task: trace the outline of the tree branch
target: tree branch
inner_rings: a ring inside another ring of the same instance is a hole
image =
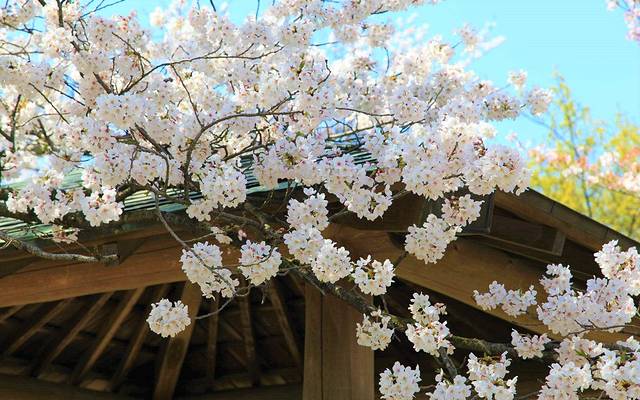
[[[117,255],[101,256],[88,256],[79,254],[59,253],[51,253],[44,250],[34,244],[28,242],[13,238],[8,234],[0,230],[0,239],[4,240],[6,243],[35,256],[45,259],[56,261],[66,261],[86,263],[93,263],[98,262],[106,264],[117,261],[118,257]]]

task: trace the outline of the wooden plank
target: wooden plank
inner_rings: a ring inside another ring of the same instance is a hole
[[[304,350],[303,400],[322,400],[322,354],[322,295],[317,289],[308,283],[305,283],[305,325]]]
[[[298,367],[302,367],[303,363],[302,357],[301,342],[299,337],[294,327],[282,293],[281,283],[277,279],[273,279],[270,283],[269,290],[269,298],[274,308],[275,313],[291,355],[293,358],[295,363]]]
[[[96,338],[91,346],[74,369],[69,381],[73,384],[80,384],[86,375],[94,365],[107,347],[109,343],[144,291],[145,287],[141,287],[126,293],[110,317],[105,322]]]
[[[9,400],[38,400],[42,399],[55,400],[124,400],[133,398],[111,393],[99,392],[62,384],[46,382],[32,378],[6,375],[0,375],[0,398]]]
[[[257,359],[254,332],[252,324],[251,315],[250,297],[248,293],[246,296],[237,297],[237,300],[240,311],[240,320],[248,372],[253,385],[259,385],[259,367]]]
[[[186,277],[180,268],[179,260],[182,249],[175,247],[149,253],[132,255],[118,267],[107,267],[101,264],[76,264],[14,274],[0,278],[0,307],[12,305],[37,303],[92,294],[125,290],[132,290],[142,286],[183,281]]]
[[[51,346],[47,346],[47,351],[39,357],[35,358],[31,368],[31,374],[36,377],[40,376],[63,350],[74,340],[86,325],[97,313],[108,300],[113,293],[105,293],[98,295],[83,307],[73,321],[67,324],[67,328],[63,331],[55,339],[55,344]]]
[[[109,384],[109,391],[117,391],[123,383],[139,354],[145,339],[150,331],[146,319],[148,314],[142,314],[135,328],[124,355]],[[154,288],[150,303],[155,303],[161,300],[169,292],[170,284],[164,284]]]
[[[215,380],[216,363],[217,353],[217,345],[219,329],[219,297],[215,297],[211,301],[209,310],[212,315],[207,318],[207,332],[206,355],[206,374],[207,380],[211,385],[212,388]]]
[[[46,324],[55,317],[70,303],[72,299],[67,299],[54,303],[42,304],[35,315],[31,317],[29,321],[26,321],[22,329],[16,333],[13,339],[6,348],[3,353],[5,357],[13,354],[18,350],[35,334]]]
[[[182,282],[187,279],[181,269],[179,260],[183,249],[173,240],[167,237],[163,237],[158,240],[147,240],[137,252],[128,257],[125,261],[116,267],[107,267],[99,263],[69,264],[64,265],[47,263],[39,266],[31,266],[11,275],[0,278],[0,308],[15,305],[48,302],[65,298],[82,296],[92,294],[125,290],[132,290],[142,286],[151,286],[165,283]],[[223,263],[228,264],[236,264],[239,256],[239,250],[233,247],[223,248]]]
[[[174,393],[195,325],[194,317],[197,316],[202,298],[202,294],[198,286],[189,282],[185,282],[181,296],[181,300],[188,308],[189,315],[192,320],[191,324],[183,331],[177,335],[165,341],[158,363],[153,399],[158,400],[172,399]]]

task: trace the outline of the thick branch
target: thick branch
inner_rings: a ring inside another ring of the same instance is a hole
[[[79,254],[55,253],[46,252],[39,247],[31,243],[13,238],[7,233],[0,231],[0,239],[17,248],[40,258],[58,261],[66,261],[86,263],[93,263],[98,262],[105,263],[116,262],[118,258],[118,255],[100,256],[88,256]]]

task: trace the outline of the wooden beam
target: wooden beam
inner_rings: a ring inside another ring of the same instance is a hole
[[[98,293],[111,292],[123,290],[131,290],[143,286],[182,281],[186,278],[179,265],[181,248],[173,247],[155,252],[132,255],[121,264],[116,267],[107,267],[101,264],[73,264],[17,273],[0,278],[0,307],[12,305],[37,303]]]
[[[302,356],[301,341],[292,323],[283,295],[281,285],[278,279],[273,279],[270,284],[269,289],[269,298],[274,308],[274,311],[286,341],[287,345],[296,365],[301,368],[303,364]]]
[[[541,224],[522,220],[502,215],[495,214],[492,219],[491,232],[487,235],[501,241],[509,242],[555,255],[561,255],[566,237],[561,231],[556,228]]]
[[[0,278],[4,276],[9,275],[24,268],[25,268],[33,262],[33,259],[20,259],[12,261],[2,262],[0,265]]]
[[[144,291],[144,286],[131,291],[126,292],[117,307],[105,322],[93,343],[84,356],[76,366],[70,378],[70,383],[75,384],[80,384],[86,375],[94,365],[107,347],[109,343]]]
[[[558,229],[565,233],[568,238],[594,251],[598,251],[603,244],[611,240],[618,240],[620,245],[625,248],[632,246],[640,246],[638,242],[603,225],[533,190],[528,190],[518,196],[510,193],[496,192],[495,197],[496,206],[505,209],[522,218],[531,221],[539,222]]]
[[[5,357],[13,354],[18,350],[35,334],[46,324],[55,317],[70,303],[72,299],[67,299],[54,303],[49,303],[41,305],[35,315],[25,322],[21,330],[16,333],[13,339],[4,350],[3,354]]]
[[[303,396],[304,400],[348,400],[373,399],[375,394],[374,353],[368,348],[358,345],[355,334],[356,324],[362,320],[362,315],[348,304],[331,295],[322,296],[315,288],[309,285],[306,290],[305,333],[305,342]]]
[[[502,282],[509,289],[526,289],[533,284],[539,295],[538,301],[543,300],[544,291],[539,282],[545,271],[545,265],[508,254],[502,251],[479,244],[468,238],[460,238],[448,246],[443,258],[435,264],[426,264],[412,256],[407,256],[398,267],[396,273],[398,277],[415,284],[445,295],[480,310],[473,297],[473,290],[484,291],[495,280]],[[340,227],[333,225],[328,231],[330,236],[348,248],[371,255],[375,260],[396,260],[405,251],[384,232],[363,232],[347,227]],[[548,333],[550,337],[557,338],[559,336],[550,333],[534,315],[525,314],[515,319],[498,309],[485,312],[536,333]],[[591,332],[586,337],[608,343],[624,340],[628,336],[616,333]]]
[[[246,359],[248,372],[252,383],[255,385],[259,384],[259,366],[257,361],[256,352],[255,340],[251,317],[250,295],[248,294],[244,296],[237,297],[238,304],[240,311],[240,320]]]
[[[37,400],[41,399],[58,400],[121,400],[132,399],[130,397],[108,393],[84,389],[68,385],[46,382],[32,378],[6,375],[0,375],[0,399],[23,400]]]
[[[212,315],[207,318],[207,332],[206,355],[206,376],[212,387],[215,380],[218,335],[219,327],[219,297],[214,297],[211,301],[209,310]]]
[[[245,400],[280,400],[284,399],[291,400],[302,400],[302,389],[300,385],[283,385],[281,386],[270,386],[245,389],[222,391],[214,393],[198,396],[181,397],[177,400],[236,400],[240,399]]]
[[[485,244],[514,254],[518,254],[528,258],[551,264],[555,258],[562,256],[565,244],[566,235],[556,228],[544,225],[502,215],[497,214],[492,216],[492,224],[490,228],[490,232],[484,233],[469,233],[464,231],[458,236],[472,236],[477,241]]]
[[[155,237],[144,242],[138,250],[116,267],[108,267],[98,263],[71,264],[55,263],[48,260],[40,260],[13,274],[0,278],[0,308],[14,305],[40,303],[92,294],[135,289],[142,286],[148,286],[185,281],[186,277],[181,269],[179,260],[183,250],[171,236],[165,235]],[[223,263],[228,264],[235,264],[239,256],[239,250],[232,246],[223,249]]]
[[[30,369],[31,374],[36,377],[40,376],[63,350],[73,341],[85,326],[97,313],[107,301],[111,297],[112,293],[105,293],[95,297],[83,307],[73,321],[67,324],[67,328],[56,337],[53,345],[45,348],[45,353],[35,359]]]
[[[189,315],[192,320],[191,324],[183,331],[177,335],[165,341],[158,363],[153,399],[158,400],[172,399],[189,345],[194,328],[196,324],[193,318],[197,316],[202,298],[202,294],[198,286],[187,281],[184,285],[181,296],[181,300],[188,308]]]
[[[145,339],[149,331],[150,331],[146,320],[148,314],[142,314],[135,328],[126,350],[120,363],[109,384],[109,391],[117,391],[125,380],[139,354]],[[155,288],[152,295],[150,303],[155,303],[161,300],[168,293],[170,286],[169,284],[164,284]]]

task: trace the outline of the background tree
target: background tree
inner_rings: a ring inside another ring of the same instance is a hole
[[[559,76],[557,85],[552,89],[555,96],[549,114],[542,118],[534,118],[535,122],[549,130],[550,145],[544,145],[531,150],[533,176],[531,182],[532,186],[560,202],[623,233],[635,238],[640,238],[640,127],[621,114],[617,115],[613,124],[594,120],[591,116],[589,108],[578,104],[564,79]]]

